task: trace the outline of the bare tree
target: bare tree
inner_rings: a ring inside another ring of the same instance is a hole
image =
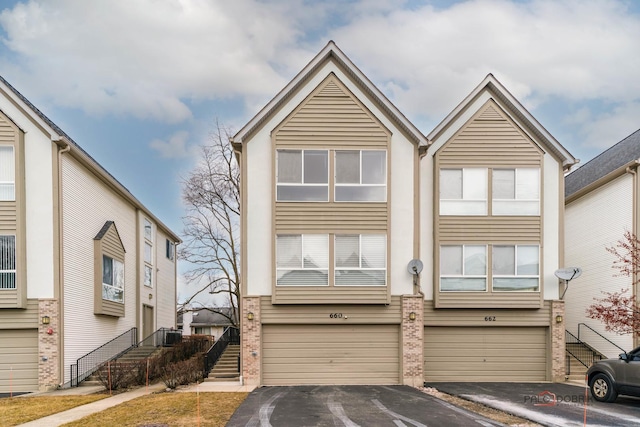
[[[220,307],[207,308],[229,319],[235,326],[239,318],[237,313],[240,294],[240,255],[239,251],[240,221],[239,169],[230,141],[231,131],[216,120],[216,125],[210,136],[210,145],[200,147],[201,158],[196,166],[183,181],[183,192],[182,196],[187,212],[183,219],[184,226],[183,235],[184,242],[180,250],[181,259],[187,261],[192,267],[185,275],[188,283],[196,286],[197,290],[182,303],[179,312],[183,312],[196,297],[205,292],[223,297],[225,303],[230,310]]]
[[[630,231],[626,231],[623,238],[618,241],[615,246],[608,247],[605,249],[615,257],[612,267],[619,271],[614,276],[631,277],[631,289],[627,288],[612,292],[602,292],[605,297],[593,299],[597,301],[587,308],[587,317],[603,322],[606,330],[620,334],[632,334],[640,336],[640,309],[634,291],[639,281],[640,267],[640,241],[637,236]]]

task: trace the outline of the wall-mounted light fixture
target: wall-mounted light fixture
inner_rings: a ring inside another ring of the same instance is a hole
[[[253,312],[248,312],[247,315],[247,320],[251,321],[254,320],[254,316]]]
[[[556,323],[562,323],[563,321],[563,317],[562,315],[558,315],[555,317]]]
[[[416,320],[416,313],[414,312],[410,312],[409,315],[409,320],[414,321]]]
[[[45,315],[41,318],[41,322],[43,325],[47,325],[50,324],[50,317]]]

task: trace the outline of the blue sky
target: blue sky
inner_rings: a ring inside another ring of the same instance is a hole
[[[372,0],[351,1],[161,0],[0,0],[0,74],[74,139],[174,231],[180,234],[182,210],[179,183],[196,161],[198,145],[205,144],[216,119],[237,131],[329,41],[334,41],[423,133],[427,134],[491,71],[565,147],[584,163],[640,127],[640,2],[632,0],[428,1]]]

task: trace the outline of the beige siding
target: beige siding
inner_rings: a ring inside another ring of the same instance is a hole
[[[546,381],[547,328],[541,327],[425,327],[424,358],[425,381],[476,381],[480,382],[509,381]]]
[[[34,299],[27,299],[26,309],[4,309],[0,310],[0,330],[7,329],[27,329],[38,327],[39,321],[38,300]]]
[[[388,221],[388,208],[386,203],[286,203],[278,202],[276,209],[276,227],[279,233],[303,233],[356,232],[386,232]]]
[[[174,248],[174,259],[171,260],[166,257],[166,245],[167,235],[158,230],[156,234],[155,248],[156,252],[156,279],[155,283],[156,287],[156,313],[158,321],[157,328],[163,327],[167,328],[176,327],[176,252],[177,248]]]
[[[503,243],[541,243],[542,227],[540,217],[494,217],[490,216],[476,217],[440,216],[439,221],[439,235],[442,245],[445,241],[449,243],[483,243],[490,242],[498,244]]]
[[[389,305],[376,305],[372,306],[335,304],[329,305],[272,305],[270,297],[265,296],[261,298],[261,320],[263,324],[284,324],[288,323],[305,324],[387,324],[399,324],[401,320],[401,301],[399,296],[392,297]],[[331,318],[332,313],[342,313],[342,318]],[[347,299],[343,301],[351,301]]]
[[[33,392],[38,390],[38,336],[37,329],[21,329],[17,330],[0,330],[0,393],[19,392]]]
[[[465,308],[453,309],[438,309],[434,308],[433,301],[425,301],[424,308],[424,326],[486,326],[490,324],[490,326],[549,326],[551,311],[551,301],[544,301],[543,307],[537,310],[508,308],[491,307],[479,310],[470,310]]]
[[[395,325],[268,325],[263,327],[263,385],[310,384],[398,384],[400,368],[399,326]]]

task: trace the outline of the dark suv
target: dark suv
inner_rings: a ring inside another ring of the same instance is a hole
[[[606,402],[614,402],[619,394],[636,396],[640,396],[640,346],[630,352],[620,354],[618,359],[608,359],[594,362],[587,372],[588,382],[592,395],[597,401]]]

